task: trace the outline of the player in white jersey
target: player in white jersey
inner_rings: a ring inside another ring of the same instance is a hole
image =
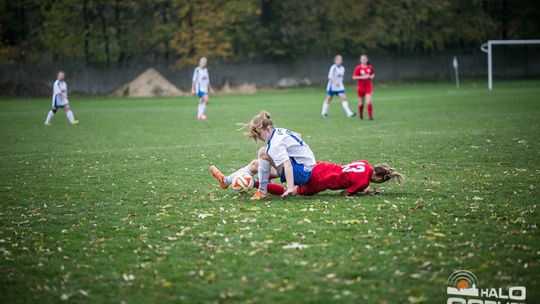
[[[315,156],[308,145],[303,140],[299,134],[282,128],[275,128],[268,112],[263,111],[252,119],[250,123],[244,125],[248,130],[247,136],[256,141],[261,140],[267,142],[267,146],[259,149],[258,158],[245,167],[226,177],[214,166],[209,169],[218,180],[223,188],[227,188],[238,174],[245,173],[252,175],[258,174],[259,188],[251,198],[253,200],[259,200],[268,197],[268,182],[271,176],[280,177],[282,182],[286,183],[287,190],[281,195],[284,197],[293,194],[294,185],[304,185],[309,182],[312,170],[316,164]]]
[[[59,71],[57,75],[57,80],[54,82],[53,87],[52,105],[51,109],[48,113],[44,124],[49,127],[53,118],[59,107],[60,108],[64,108],[65,112],[70,124],[75,125],[79,123],[79,121],[75,119],[70,107],[68,97],[67,89],[67,85],[65,81],[65,74],[63,71]]]
[[[206,120],[207,118],[205,111],[209,100],[208,95],[209,91],[212,92],[213,90],[210,84],[208,71],[206,67],[207,63],[207,58],[205,57],[200,58],[198,67],[196,67],[193,74],[191,94],[196,94],[199,98],[199,102],[197,116],[198,120]]]
[[[345,68],[342,64],[343,60],[341,55],[336,55],[334,58],[334,64],[330,68],[328,76],[327,92],[327,96],[324,101],[322,106],[322,110],[321,114],[323,118],[327,118],[330,103],[332,100],[334,95],[338,95],[340,99],[343,108],[348,118],[354,117],[355,113],[350,110],[345,92],[345,88],[343,82],[345,72]]]

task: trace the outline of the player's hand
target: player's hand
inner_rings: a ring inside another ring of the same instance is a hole
[[[281,196],[282,198],[286,198],[285,197],[294,195],[294,189],[288,188]]]
[[[192,96],[193,95],[195,95],[195,91],[193,88],[191,91]]]
[[[214,93],[214,89],[211,87],[209,87],[209,93],[213,93],[212,94]]]

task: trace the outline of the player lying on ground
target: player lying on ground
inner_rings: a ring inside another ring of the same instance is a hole
[[[313,168],[311,178],[306,184],[295,186],[291,195],[312,195],[327,190],[343,190],[342,195],[349,196],[359,194],[366,194],[371,195],[380,193],[374,190],[366,190],[370,183],[383,183],[392,179],[396,180],[401,187],[404,182],[404,176],[393,168],[386,164],[379,164],[373,167],[365,160],[359,160],[343,165],[336,164],[328,162],[317,162],[316,166]],[[223,189],[227,188],[238,174],[245,173],[253,175],[257,174],[258,160],[253,160],[249,165],[241,169],[226,177],[223,176],[215,166],[211,166],[211,172],[219,181]],[[278,195],[282,195],[287,190],[280,185],[270,183],[267,187],[269,193]]]
[[[267,187],[270,176],[280,177],[282,182],[286,182],[286,189],[282,195],[284,197],[293,193],[295,185],[303,185],[309,182],[311,175],[311,171],[316,164],[315,157],[309,146],[303,141],[300,134],[281,128],[275,128],[268,112],[263,111],[257,115],[247,124],[242,124],[242,129],[248,129],[246,136],[252,139],[256,142],[259,140],[267,142],[267,146],[259,148],[256,171],[249,165],[237,171],[237,173],[247,173],[253,175],[258,174],[258,178],[259,184],[258,189],[251,199],[258,200],[268,197],[268,191]],[[225,179],[220,172],[214,167],[210,169],[225,189],[233,181],[230,179]]]
[[[75,119],[70,107],[68,98],[67,89],[67,85],[65,81],[65,74],[63,71],[59,71],[57,75],[57,80],[54,82],[53,87],[52,105],[51,109],[48,113],[44,124],[47,126],[50,126],[55,114],[59,108],[64,108],[67,117],[69,121],[73,126],[79,123],[79,121]]]

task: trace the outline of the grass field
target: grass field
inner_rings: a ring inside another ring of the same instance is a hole
[[[69,126],[63,112],[57,114],[50,128],[42,125],[50,103],[49,99],[0,101],[0,303],[50,303],[65,300],[76,303],[225,302],[267,303],[279,302],[420,303],[446,303],[446,279],[456,269],[468,269],[477,275],[481,288],[527,286],[527,304],[540,301],[539,163],[540,141],[540,81],[497,82],[495,90],[488,93],[484,82],[463,84],[461,91],[445,84],[401,84],[376,87],[374,122],[346,119],[339,104],[333,102],[328,120],[319,117],[324,90],[308,89],[261,93],[249,96],[212,96],[206,122],[195,121],[195,98],[114,99],[71,96],[73,110],[81,125]],[[343,198],[336,192],[326,192],[313,197],[273,198],[263,203],[249,201],[249,196],[219,189],[207,169],[213,163],[227,173],[253,159],[259,146],[247,140],[237,129],[236,122],[245,122],[262,109],[270,111],[277,125],[301,132],[318,159],[342,163],[364,157],[373,164],[387,162],[408,176],[404,190],[392,182],[376,188],[383,191],[382,196]],[[295,242],[310,246],[302,250],[282,248]]]

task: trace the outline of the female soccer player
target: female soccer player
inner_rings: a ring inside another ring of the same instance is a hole
[[[311,195],[327,190],[345,190],[341,193],[346,196],[350,196],[360,194],[371,195],[380,193],[374,190],[366,190],[370,183],[383,183],[392,179],[395,179],[401,187],[404,182],[404,176],[393,168],[386,164],[379,164],[372,168],[370,164],[365,160],[358,160],[345,165],[341,165],[328,162],[318,162],[312,171],[312,175],[308,183],[294,187],[291,195],[300,195],[304,196]],[[267,187],[269,193],[282,196],[286,189],[280,185],[269,183]],[[253,160],[246,168],[249,170],[240,173],[248,173],[253,175],[257,173],[257,160]],[[237,171],[227,178],[233,179],[237,175]]]
[[[310,148],[301,138],[300,134],[281,128],[275,128],[270,116],[268,112],[262,111],[260,114],[255,116],[248,124],[244,124],[242,128],[247,128],[247,136],[255,141],[259,140],[267,142],[267,146],[259,149],[257,163],[257,172],[249,165],[235,172],[235,174],[242,173],[258,174],[259,185],[258,189],[251,199],[254,200],[260,200],[268,197],[268,191],[267,187],[270,176],[280,177],[282,182],[286,182],[286,189],[282,194],[282,198],[292,194],[294,190],[294,185],[303,185],[309,182],[311,175],[311,171],[316,163],[314,155]],[[227,177],[223,176],[213,165],[210,170],[220,183],[223,188],[227,188],[232,182],[232,175]]]
[[[208,95],[209,91],[212,92],[214,91],[210,85],[208,71],[206,67],[207,65],[207,58],[205,57],[200,58],[198,67],[196,67],[193,74],[192,85],[191,93],[199,97],[199,101],[197,117],[200,120],[206,120],[207,118],[205,111],[209,100]]]
[[[367,107],[369,119],[373,121],[372,91],[373,92],[372,84],[372,80],[375,76],[373,68],[369,63],[368,55],[362,54],[360,58],[360,63],[355,69],[353,73],[353,80],[358,80],[357,87],[357,91],[359,99],[359,107],[358,105],[359,115],[360,119],[363,119],[363,115],[364,101],[367,103]]]
[[[334,58],[334,64],[330,68],[328,76],[327,92],[327,96],[324,101],[322,106],[322,110],[321,114],[323,118],[327,118],[330,103],[332,100],[334,95],[338,95],[340,99],[343,108],[349,118],[356,116],[350,109],[348,104],[344,86],[343,82],[343,78],[345,73],[345,69],[342,65],[343,60],[341,55],[336,55]]]
[[[67,89],[67,85],[65,81],[65,74],[62,70],[57,73],[57,80],[54,82],[53,87],[52,105],[51,109],[48,113],[44,124],[49,127],[53,118],[59,107],[60,108],[64,108],[67,117],[69,121],[73,126],[79,123],[79,121],[75,119],[70,107],[68,98]]]

